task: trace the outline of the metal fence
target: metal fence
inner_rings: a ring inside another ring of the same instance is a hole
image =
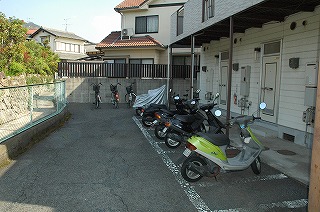
[[[121,78],[167,78],[167,73],[168,65],[164,64],[118,64],[99,62],[60,62],[58,65],[58,73],[59,77],[64,77],[68,78],[73,77],[98,77]],[[171,68],[170,78],[180,78],[185,79],[191,77],[191,65],[172,65]],[[194,77],[196,77],[196,74],[199,70],[199,66],[195,66],[194,73],[195,71]]]
[[[42,122],[60,113],[66,107],[66,99],[65,94],[66,88],[64,80],[52,83],[31,85],[27,86],[11,87],[6,87],[0,88],[0,143]]]

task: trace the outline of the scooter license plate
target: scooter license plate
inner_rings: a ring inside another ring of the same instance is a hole
[[[151,123],[154,125],[159,121],[157,120],[155,120]]]
[[[162,132],[164,133],[169,129],[166,127],[164,128],[163,128]]]
[[[140,114],[141,118],[143,116],[143,112],[141,112]]]
[[[187,148],[186,148],[183,153],[183,155],[187,157],[191,154],[191,150]]]

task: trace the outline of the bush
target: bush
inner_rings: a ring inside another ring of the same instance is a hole
[[[6,72],[5,74],[9,76],[17,76],[22,74],[26,72],[26,69],[23,64],[15,62],[12,62],[9,67],[9,68]]]

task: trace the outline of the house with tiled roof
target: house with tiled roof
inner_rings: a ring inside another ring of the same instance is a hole
[[[75,60],[77,60],[81,58],[87,57],[87,54],[85,52],[85,45],[87,42],[87,40],[73,33],[65,31],[61,31],[59,30],[40,27],[40,28],[31,34],[30,37],[31,38],[35,40],[39,43],[49,46],[55,53],[57,53],[62,61]]]
[[[182,6],[183,6],[186,0],[124,0],[113,9],[121,15],[121,31],[114,31],[105,37],[101,42],[96,45],[96,49],[97,49],[103,52],[102,59],[110,63],[148,64],[168,64],[168,55],[170,51],[169,45],[170,41],[170,18],[172,14]],[[172,58],[174,65],[191,65],[191,51],[187,48],[182,49],[175,49],[172,53],[173,57]]]

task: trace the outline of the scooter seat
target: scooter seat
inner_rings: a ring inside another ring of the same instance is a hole
[[[196,119],[193,115],[175,115],[174,118],[182,122],[189,123],[193,123]]]
[[[222,146],[231,144],[230,143],[230,139],[224,134],[205,133],[200,132],[196,134],[204,138],[209,141],[213,144],[217,146]]]
[[[161,109],[161,111],[169,115],[169,116],[173,116],[178,113],[174,111],[170,111],[166,109]]]
[[[205,110],[212,110],[215,105],[218,105],[214,103],[208,103],[210,104],[205,104],[200,106],[200,109]]]

